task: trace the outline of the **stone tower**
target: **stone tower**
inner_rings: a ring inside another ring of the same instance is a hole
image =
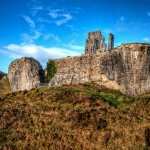
[[[114,48],[114,36],[111,32],[109,35],[108,42],[108,50],[110,50]]]
[[[96,54],[97,51],[104,51],[106,49],[105,40],[102,34],[100,33],[102,32],[97,31],[95,32],[89,32],[88,35],[88,39],[86,41],[85,54],[89,55]]]

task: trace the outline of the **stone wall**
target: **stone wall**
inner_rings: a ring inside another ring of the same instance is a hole
[[[56,60],[57,66],[57,72],[53,79],[51,80],[49,85],[51,86],[55,86],[74,84],[84,83],[93,81],[100,85],[104,86],[108,88],[119,90],[125,94],[127,94],[133,96],[140,95],[150,91],[150,45],[146,44],[140,44],[137,43],[133,44],[126,44],[112,50],[113,51],[102,52],[102,53],[89,56],[85,55],[80,57],[72,57],[59,60]]]

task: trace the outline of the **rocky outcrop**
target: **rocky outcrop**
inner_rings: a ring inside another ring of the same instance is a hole
[[[104,86],[108,88],[119,90],[125,94],[133,96],[140,95],[145,93],[150,92],[150,45],[146,44],[141,44],[136,43],[132,44],[127,44],[121,45],[121,46],[110,51],[100,53],[100,54],[91,55],[86,55],[79,57],[73,57],[60,60],[56,60],[57,66],[57,72],[53,79],[51,80],[49,85],[52,86],[58,86],[67,84],[76,84],[89,82],[93,81],[102,86]]]
[[[31,90],[30,89],[38,87],[42,81],[44,77],[43,74],[43,70],[39,62],[36,60],[32,58],[28,58],[24,57],[25,58],[17,59],[10,64],[8,72],[8,78],[10,83],[11,89],[14,93],[14,91]]]

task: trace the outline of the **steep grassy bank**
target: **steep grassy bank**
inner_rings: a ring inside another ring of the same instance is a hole
[[[0,97],[0,149],[35,149],[69,150],[71,149],[76,150],[97,150],[104,149],[121,150],[123,149],[140,150],[145,148],[145,129],[150,127],[150,105],[149,96],[141,98],[134,98],[128,97],[116,91],[107,90],[101,89],[95,85],[91,84],[84,84],[86,85],[70,86],[66,86],[58,88],[49,88],[34,89],[28,92],[26,91],[9,94]]]

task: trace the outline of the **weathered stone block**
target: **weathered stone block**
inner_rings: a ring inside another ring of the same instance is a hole
[[[44,77],[43,70],[39,62],[36,60],[32,58],[28,58],[24,57],[26,58],[17,59],[10,64],[8,72],[8,77],[12,91],[14,92],[16,91],[29,90],[33,88],[35,88],[39,86],[41,81],[42,81]]]

